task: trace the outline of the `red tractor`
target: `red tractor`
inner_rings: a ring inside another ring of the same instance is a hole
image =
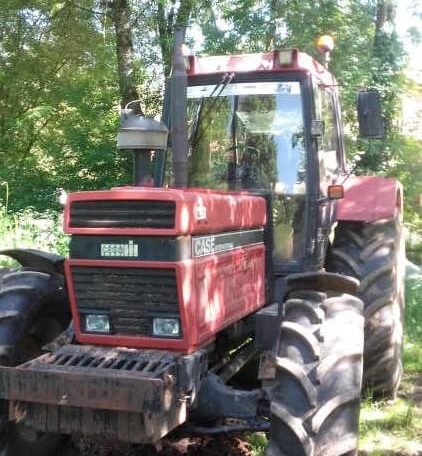
[[[348,176],[336,80],[322,64],[294,48],[267,53],[198,58],[175,53],[169,107],[161,123],[125,110],[118,146],[134,152],[134,186],[70,194],[65,209],[65,232],[71,235],[70,258],[24,249],[2,251],[22,264],[22,269],[3,271],[0,283],[0,379],[2,455],[60,455],[67,435],[93,436],[137,444],[155,444],[177,427],[182,432],[208,434],[245,430],[269,431],[268,455],[356,455],[362,377],[374,395],[394,397],[400,380],[403,306],[402,242],[401,238],[402,188],[393,178]],[[362,132],[368,137],[380,136],[379,100],[373,90],[359,93],[358,106]],[[171,143],[167,148],[167,129],[171,130]],[[176,34],[176,50],[180,47],[181,36]],[[172,153],[172,172],[167,168]]]

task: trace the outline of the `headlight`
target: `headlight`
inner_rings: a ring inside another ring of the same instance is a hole
[[[85,329],[87,332],[106,333],[110,333],[110,324],[109,319],[107,315],[95,314],[85,314]]]
[[[172,337],[178,337],[180,334],[180,326],[179,319],[175,318],[165,318],[159,317],[161,318],[153,318],[153,336]]]

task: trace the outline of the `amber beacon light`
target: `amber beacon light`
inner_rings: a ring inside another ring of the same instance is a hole
[[[324,64],[327,68],[330,61],[330,55],[334,48],[334,40],[331,36],[327,35],[322,35],[317,41],[317,47],[319,51],[324,57]]]

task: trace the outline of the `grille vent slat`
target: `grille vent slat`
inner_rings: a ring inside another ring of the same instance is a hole
[[[102,300],[110,302],[119,302],[124,300],[135,307],[139,301],[140,302],[147,300],[151,302],[160,302],[172,304],[177,304],[177,297],[173,298],[169,298],[165,295],[160,296],[158,292],[153,294],[147,293],[134,294],[126,293],[107,293],[107,291],[100,291],[96,292],[88,291],[83,289],[79,289],[79,292],[84,293],[85,298],[82,298],[90,301],[93,300],[101,301]]]
[[[177,287],[176,274],[174,269],[148,269],[96,267],[88,267],[72,266],[72,275],[76,301],[79,312],[86,313],[91,309],[97,311],[105,310],[109,316],[113,334],[126,335],[149,336],[151,329],[151,315],[168,314],[176,316],[180,314]]]
[[[150,201],[134,200],[100,201],[75,201],[71,203],[70,210],[70,227],[77,228],[158,228],[169,229],[174,228],[175,220],[176,204],[172,201]]]

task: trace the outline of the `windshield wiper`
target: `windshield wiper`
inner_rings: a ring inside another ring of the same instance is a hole
[[[203,116],[207,117],[213,110],[219,98],[219,97],[226,87],[226,86],[232,82],[235,76],[235,73],[226,73],[218,84],[216,84],[209,97],[203,97],[194,120],[191,126],[189,137],[189,143],[192,153],[196,144],[198,143],[202,136],[200,133],[198,136],[200,122]],[[207,99],[212,99],[211,103],[204,112],[204,101]]]

